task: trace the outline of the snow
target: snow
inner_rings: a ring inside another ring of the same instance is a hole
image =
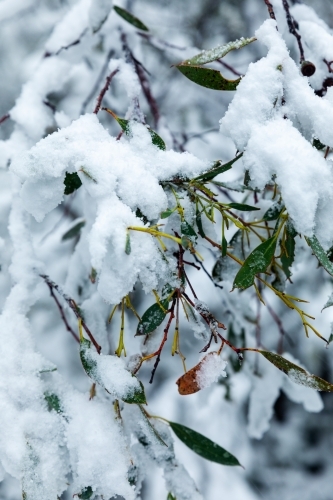
[[[221,358],[220,354],[214,353],[209,353],[200,363],[200,369],[196,373],[196,380],[200,389],[203,389],[208,387],[214,383],[217,382],[220,377],[226,377],[225,367],[227,366],[227,362]]]

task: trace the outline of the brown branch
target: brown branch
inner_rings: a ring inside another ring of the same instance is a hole
[[[8,113],[6,114],[0,118],[0,124],[1,124],[6,121],[6,120],[10,118],[10,114]]]
[[[149,357],[152,357],[157,356],[154,365],[149,382],[151,385],[153,382],[153,380],[158,366],[160,361],[161,352],[162,352],[164,345],[167,340],[168,334],[171,324],[172,321],[175,316],[174,311],[176,302],[176,298],[174,298],[170,310],[170,314],[167,325],[166,326],[164,330],[164,333],[162,341],[159,348],[154,354]]]
[[[300,55],[300,62],[301,64],[304,60],[304,50],[302,45],[301,38],[300,34],[296,31],[295,21],[292,17],[290,13],[288,1],[286,0],[282,0],[283,6],[285,10],[286,14],[286,17],[290,33],[296,38],[299,47]]]
[[[114,53],[114,49],[111,49],[108,53],[106,59],[104,63],[93,87],[88,95],[82,104],[80,114],[84,114],[87,106],[91,100],[97,92],[101,81],[105,74],[107,70],[109,62]]]
[[[62,291],[62,289],[46,275],[41,274],[40,277],[42,277],[50,289],[54,289],[62,296],[74,313],[77,318],[81,320],[82,326],[88,335],[99,355],[102,347],[98,344],[90,330],[86,324],[80,310],[75,301]]]
[[[217,60],[217,62],[224,66],[227,69],[235,75],[241,77],[239,76],[243,76],[244,75],[240,73],[236,70],[230,65],[221,60]]]
[[[118,73],[119,69],[118,68],[114,70],[113,70],[107,78],[105,84],[100,93],[98,96],[96,106],[93,112],[95,114],[97,114],[99,111],[101,107],[102,101],[109,87],[114,76]]]
[[[62,319],[66,327],[67,331],[69,331],[73,337],[74,337],[77,342],[80,342],[78,335],[76,334],[69,324],[67,320],[62,306],[58,300],[53,290],[52,284],[47,281],[46,282],[47,286],[48,285],[50,292],[51,295],[54,300],[55,301],[60,313]]]
[[[270,17],[272,19],[276,20],[276,19],[273,7],[269,0],[264,0],[264,1],[267,6]]]

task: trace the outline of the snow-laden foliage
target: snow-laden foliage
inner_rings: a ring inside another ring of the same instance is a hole
[[[0,144],[1,205],[0,428],[0,497],[9,500],[20,494],[26,500],[66,498],[162,498],[177,500],[216,498],[222,490],[230,500],[258,498],[246,484],[246,473],[238,465],[252,466],[249,437],[260,439],[267,432],[281,393],[308,412],[320,413],[324,406],[320,391],[333,392],[327,373],[315,359],[333,339],[330,324],[333,266],[333,177],[332,173],[333,123],[333,35],[327,24],[310,8],[302,4],[289,5],[287,0],[243,0],[236,9],[229,1],[223,4],[233,22],[208,40],[216,45],[202,51],[179,26],[168,32],[160,19],[177,14],[180,7],[129,1],[114,5],[111,0],[96,0],[29,2],[2,0],[0,16],[8,40],[7,60],[17,61],[4,84],[6,107],[0,122],[3,129]],[[185,15],[194,20],[206,7],[194,1]],[[242,20],[252,8],[255,13],[246,34]],[[248,401],[248,424],[244,423],[243,410]]]

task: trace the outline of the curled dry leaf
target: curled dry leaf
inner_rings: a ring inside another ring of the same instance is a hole
[[[223,360],[217,352],[210,352],[201,361],[190,370],[180,377],[176,382],[179,394],[184,395],[188,395],[193,394],[210,385],[214,382],[217,381],[220,376],[226,376],[224,369],[227,363]]]

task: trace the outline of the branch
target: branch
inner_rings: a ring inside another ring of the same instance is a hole
[[[6,114],[0,118],[0,124],[1,124],[6,121],[6,120],[10,118],[10,114],[8,113]]]
[[[114,76],[118,73],[119,69],[118,68],[114,70],[113,70],[110,75],[106,78],[106,80],[105,84],[100,93],[97,99],[97,103],[93,113],[96,114],[100,111],[102,101],[109,87]]]
[[[277,20],[276,19],[273,7],[269,0],[264,0],[265,4],[267,5],[269,14],[271,19]]]
[[[304,52],[301,40],[301,36],[300,35],[297,31],[295,25],[295,21],[292,17],[290,13],[288,1],[286,0],[282,0],[283,6],[285,10],[286,14],[286,17],[290,33],[295,36],[296,39],[299,47],[300,55],[300,62],[301,64],[304,60]]]
[[[73,311],[76,317],[81,320],[82,326],[88,335],[99,355],[102,347],[98,344],[93,335],[85,323],[84,319],[79,308],[74,300],[70,298],[67,294],[65,294],[61,288],[46,275],[41,274],[40,277],[42,277],[48,286],[50,290],[54,289],[62,296],[69,306]]]
[[[111,49],[108,53],[105,61],[103,65],[96,81],[92,89],[82,104],[80,114],[84,114],[87,106],[90,101],[94,96],[97,92],[99,87],[100,82],[104,76],[108,67],[109,62],[114,53],[114,49]]]

